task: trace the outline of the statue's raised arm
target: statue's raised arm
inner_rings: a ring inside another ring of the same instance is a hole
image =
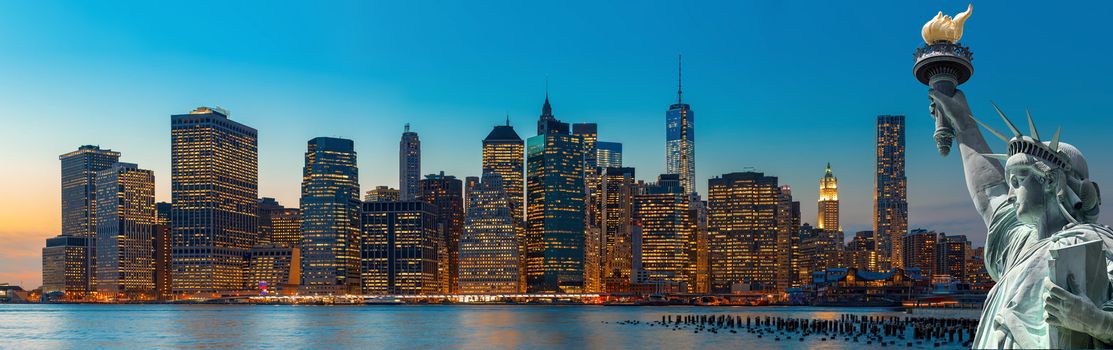
[[[984,155],[992,153],[972,116],[964,94],[961,90],[955,90],[952,97],[940,91],[932,89],[929,93],[931,115],[938,121],[942,121],[951,126],[960,151],[968,190],[976,208],[988,227],[992,221],[994,209],[1008,198],[1008,187],[1005,181],[1004,169],[999,160]]]

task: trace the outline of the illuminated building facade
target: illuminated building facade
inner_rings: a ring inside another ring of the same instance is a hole
[[[318,137],[308,141],[308,149],[305,156],[300,202],[302,217],[300,248],[301,260],[300,291],[304,294],[336,294],[355,293],[360,290],[360,206],[357,161],[353,142],[347,139],[324,137]]]
[[[96,293],[113,301],[119,298],[135,300],[155,299],[155,247],[153,237],[156,219],[155,196],[155,179],[152,171],[138,168],[136,164],[118,163],[113,166],[98,172],[96,182],[97,193],[96,278]]]
[[[817,228],[822,230],[835,231],[841,231],[839,219],[839,205],[837,183],[837,179],[833,174],[829,163],[828,162],[825,174],[821,179],[820,184],[820,191],[818,203],[818,211]]]
[[[602,271],[604,247],[601,225],[601,205],[602,199],[599,187],[601,170],[598,165],[597,150],[596,146],[598,139],[598,128],[596,123],[573,123],[572,128],[572,134],[581,138],[583,149],[583,173],[585,210],[584,237],[584,292],[595,293],[601,291],[603,279],[601,275]]]
[[[301,256],[299,247],[293,247],[273,245],[260,245],[249,250],[245,259],[246,265],[245,274],[250,288],[262,291],[286,292],[296,290],[300,279]]]
[[[155,225],[153,235],[154,257],[154,279],[156,295],[159,300],[168,300],[172,298],[171,263],[172,250],[171,231],[172,224],[170,218],[172,208],[172,204],[167,202],[159,202],[155,204],[156,214]]]
[[[417,133],[410,131],[410,125],[406,123],[405,130],[400,140],[399,159],[399,186],[400,196],[402,201],[412,201],[416,199],[418,192],[418,182],[421,176],[421,149],[420,140]]]
[[[440,238],[434,205],[418,201],[401,202],[363,202],[361,267],[362,293],[367,294],[399,294],[404,295],[437,294],[442,292],[438,277],[438,247]]]
[[[873,231],[858,231],[847,245],[844,253],[845,267],[857,269],[861,271],[879,271],[879,265],[877,253],[875,236]]]
[[[877,117],[876,151],[876,170],[874,204],[874,230],[876,237],[878,254],[883,269],[890,267],[903,267],[904,258],[903,245],[900,240],[908,229],[907,180],[905,176],[905,117],[901,115],[882,115]]]
[[[43,275],[42,293],[63,292],[67,300],[78,300],[84,297],[89,290],[88,279],[88,252],[92,238],[81,236],[70,236],[61,235],[46,239],[46,246],[42,249]]]
[[[258,173],[257,130],[229,119],[227,111],[205,107],[200,107],[187,114],[171,116],[171,198],[172,281],[174,294],[217,293],[223,291],[241,290],[245,287],[243,269],[243,256],[257,238]]]
[[[598,141],[596,144],[596,163],[598,167],[602,169],[611,168],[617,168],[622,167],[622,144],[617,142],[612,142]]]
[[[800,259],[799,252],[800,210],[799,201],[793,201],[791,187],[787,185],[780,186],[777,208],[776,260],[777,274],[776,286],[778,290],[802,286],[802,281],[798,278],[799,264]]]
[[[556,120],[552,113],[549,101],[546,97],[539,123],[539,134],[527,140],[527,198],[526,273],[528,292],[578,293],[584,291],[585,192],[582,138],[569,133],[568,124]]]
[[[689,253],[690,263],[693,269],[689,275],[688,292],[693,293],[701,293],[705,294],[710,292],[710,264],[709,238],[707,224],[708,212],[706,202],[700,199],[698,194],[690,195],[689,215],[692,231],[689,238]]]
[[[965,235],[948,235],[941,233],[937,239],[936,258],[936,273],[949,276],[959,280],[967,280],[966,264],[972,251],[971,245]]]
[[[678,80],[677,103],[673,104],[666,113],[666,173],[673,174],[679,174],[682,185],[689,194],[695,192],[695,147],[694,114],[689,105],[682,102],[681,74],[678,69]]]
[[[690,283],[690,277],[694,271],[691,255],[693,253],[691,236],[693,229],[689,211],[689,195],[681,185],[678,174],[659,175],[657,183],[646,185],[644,193],[634,196],[634,217],[641,225],[641,264],[647,281],[669,281],[684,285]]]
[[[441,236],[438,247],[439,267],[438,275],[444,293],[455,293],[459,288],[459,247],[460,237],[464,228],[463,182],[454,176],[445,175],[443,171],[438,174],[430,174],[418,182],[418,200],[432,204],[437,220],[437,225]]]
[[[507,120],[506,125],[495,126],[482,143],[482,173],[491,172],[499,174],[502,179],[503,184],[513,206],[513,214],[517,222],[524,223],[525,197],[524,174],[525,158],[525,147],[524,142]]]
[[[727,173],[709,180],[708,201],[708,227],[711,253],[710,260],[710,272],[712,292],[717,293],[730,292],[736,288],[755,290],[772,290],[776,281],[776,257],[777,209],[780,192],[776,177],[754,172]]]
[[[804,223],[800,230],[800,245],[798,249],[800,259],[799,268],[801,279],[807,281],[807,277],[816,272],[825,271],[829,268],[841,268],[843,264],[844,235],[842,231],[835,231],[820,229]]]
[[[633,208],[633,197],[639,191],[635,177],[635,169],[627,167],[623,168],[610,167],[605,169],[601,180],[600,187],[602,214],[603,257],[602,274],[606,286],[617,285],[615,286],[627,285],[632,282],[632,242],[631,231]],[[605,292],[623,292],[606,288]]]
[[[121,154],[108,149],[102,149],[98,146],[84,145],[73,151],[60,155],[61,171],[61,236],[87,237],[89,246],[85,250],[84,263],[66,262],[64,269],[80,266],[86,270],[81,273],[85,286],[79,289],[66,290],[72,295],[82,294],[95,289],[95,266],[96,208],[96,176],[98,172],[115,165]]]
[[[374,189],[367,191],[363,201],[372,202],[384,202],[399,201],[401,197],[398,189],[391,188],[388,186],[376,186]]]
[[[259,200],[258,215],[258,227],[259,237],[256,243],[258,245],[274,245],[286,247],[294,247],[300,245],[301,233],[301,224],[302,222],[299,208],[287,208],[278,203],[274,198],[265,197]]]
[[[467,199],[468,203],[464,231],[459,244],[459,292],[465,294],[483,294],[520,293],[518,232],[521,226],[516,223],[512,212],[514,207],[510,198],[504,188],[501,176],[493,172],[486,172],[480,182],[469,188]]]
[[[920,269],[922,275],[930,277],[936,274],[937,245],[939,237],[938,233],[921,229],[914,229],[904,236],[902,240],[904,255],[903,265],[905,269]]]

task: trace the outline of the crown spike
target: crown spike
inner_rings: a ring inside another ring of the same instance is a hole
[[[1009,127],[1011,131],[1015,134],[1015,137],[1020,137],[1023,135],[1016,126],[1010,121],[996,104],[991,102],[991,103],[998,114],[999,114]]]
[[[1029,110],[1026,108],[1025,110],[1030,131],[1030,136],[1038,142],[1040,141],[1040,138],[1036,127],[1034,124],[1034,122]]]
[[[1005,154],[982,154],[982,156],[989,158],[1005,161],[1009,158],[1009,155]]]
[[[1011,141],[999,132],[995,130],[971,115],[970,117],[978,124],[997,137],[1003,141],[1007,143]]]
[[[1058,150],[1060,138],[1061,127],[1056,129],[1056,131],[1052,137],[1052,138],[1049,144],[1049,148],[1053,151],[1057,152]]]

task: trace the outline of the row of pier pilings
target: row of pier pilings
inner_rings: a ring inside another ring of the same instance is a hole
[[[978,320],[969,318],[913,317],[842,314],[836,319],[818,319],[765,316],[749,316],[718,314],[670,314],[662,316],[660,320],[645,322],[633,319],[614,323],[621,325],[660,327],[664,330],[679,331],[690,330],[694,333],[713,334],[726,333],[754,335],[758,338],[770,337],[779,342],[803,342],[807,339],[823,341],[840,341],[878,346],[949,348],[962,347],[969,348],[977,328]]]

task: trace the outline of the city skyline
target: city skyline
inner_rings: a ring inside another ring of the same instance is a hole
[[[775,94],[714,83],[716,60],[736,53],[701,53],[698,45],[677,45],[638,65],[646,70],[599,74],[593,80],[577,81],[578,73],[568,66],[515,69],[532,73],[509,80],[524,92],[497,94],[467,105],[435,89],[422,92],[404,84],[396,85],[413,105],[384,116],[378,111],[399,109],[357,106],[332,118],[328,112],[363,104],[355,96],[317,111],[311,103],[258,101],[268,93],[242,100],[220,88],[213,92],[174,91],[155,100],[126,103],[112,95],[89,107],[101,107],[92,118],[68,119],[66,109],[82,107],[81,97],[69,107],[40,106],[42,85],[33,85],[28,93],[0,88],[0,94],[14,99],[31,96],[29,110],[11,109],[39,119],[28,131],[4,131],[5,145],[23,143],[29,135],[42,138],[42,148],[11,156],[10,160],[30,167],[4,176],[0,237],[17,242],[0,250],[0,259],[16,262],[0,272],[0,281],[35,286],[42,240],[59,234],[57,155],[87,144],[97,144],[155,172],[156,201],[168,201],[170,179],[166,115],[184,112],[197,105],[222,104],[232,109],[233,119],[259,129],[259,197],[275,197],[282,203],[296,203],[304,141],[313,137],[339,134],[355,141],[357,153],[361,153],[361,191],[396,183],[393,155],[399,130],[409,120],[422,135],[426,169],[441,169],[459,178],[480,174],[481,140],[491,127],[501,122],[507,108],[511,110],[510,124],[520,131],[530,129],[543,92],[543,76],[550,73],[552,102],[562,121],[599,123],[600,139],[625,143],[624,165],[637,168],[640,180],[652,180],[663,171],[663,113],[675,96],[675,51],[686,52],[685,100],[699,110],[697,191],[705,195],[708,178],[752,167],[797,188],[794,200],[814,204],[814,171],[828,161],[839,169],[843,225],[848,233],[871,228],[873,124],[879,114],[905,114],[908,120],[909,227],[969,236],[979,246],[984,239],[984,229],[963,203],[941,200],[961,191],[960,178],[933,179],[932,173],[959,168],[954,157],[939,159],[928,136],[927,100],[895,95],[917,96],[924,88],[901,80],[905,75],[887,78],[854,76],[876,84],[899,84],[898,92],[868,90],[867,99],[879,101],[847,109],[838,98],[821,95],[841,83],[843,76],[830,73],[820,74],[814,88],[804,86],[800,92],[817,106],[810,108],[789,108],[772,103],[765,110],[727,109],[731,102],[755,104],[753,94]],[[1017,113],[1030,106],[1050,130],[1060,124],[1076,145],[1099,158],[1104,145],[1096,135],[1109,132],[1107,125],[1082,131],[1086,118],[1098,120],[1107,108],[1100,105],[1107,91],[1078,85],[1077,90],[1090,92],[1049,101],[1023,101],[1032,89],[1003,87],[1007,84],[1028,85],[1026,80],[1009,80],[1004,77],[1038,61],[1038,56],[1011,56],[978,56],[997,65],[978,72],[997,76],[997,85],[971,85],[985,101],[972,100],[974,111],[996,126],[987,101],[992,97],[1008,112]],[[586,92],[582,84],[602,84],[608,89],[628,85],[610,81],[623,78],[650,79],[652,88],[616,93],[617,99]],[[40,123],[50,125],[63,122],[73,123],[63,129],[92,130],[91,135],[69,135],[64,140],[47,133]],[[452,126],[421,115],[431,114],[425,103],[459,113]],[[1092,83],[1068,70],[1065,77],[1039,77],[1041,84]],[[870,57],[906,71],[909,57]],[[817,153],[815,143],[828,142],[821,137],[837,138],[844,147]],[[801,124],[822,123],[808,130],[769,121],[801,118]],[[1110,171],[1096,166],[1091,170],[1098,183],[1109,183]],[[137,141],[108,130],[99,123],[143,136]],[[364,117],[373,125],[355,123],[349,128],[330,124]],[[914,34],[905,39],[875,38],[869,40],[916,43]],[[990,31],[994,20],[990,14],[978,30]],[[127,97],[127,90],[110,82],[109,89]],[[791,86],[781,82],[759,80],[771,88]],[[817,217],[807,204],[802,217]],[[29,79],[29,73],[10,72],[18,79]],[[22,245],[25,237],[32,237],[33,249]],[[990,51],[991,43],[978,43],[979,50]],[[329,125],[290,129],[311,125],[309,119]],[[381,129],[387,140],[379,143],[376,129]],[[242,85],[247,78],[231,79],[231,85]],[[924,11],[902,9],[911,17]],[[280,114],[269,108],[291,109]],[[590,72],[599,66],[588,66],[584,70]],[[794,95],[786,90],[775,95]],[[999,8],[998,16],[1010,13]],[[829,115],[817,119],[810,114]],[[300,148],[297,155],[287,151]]]

